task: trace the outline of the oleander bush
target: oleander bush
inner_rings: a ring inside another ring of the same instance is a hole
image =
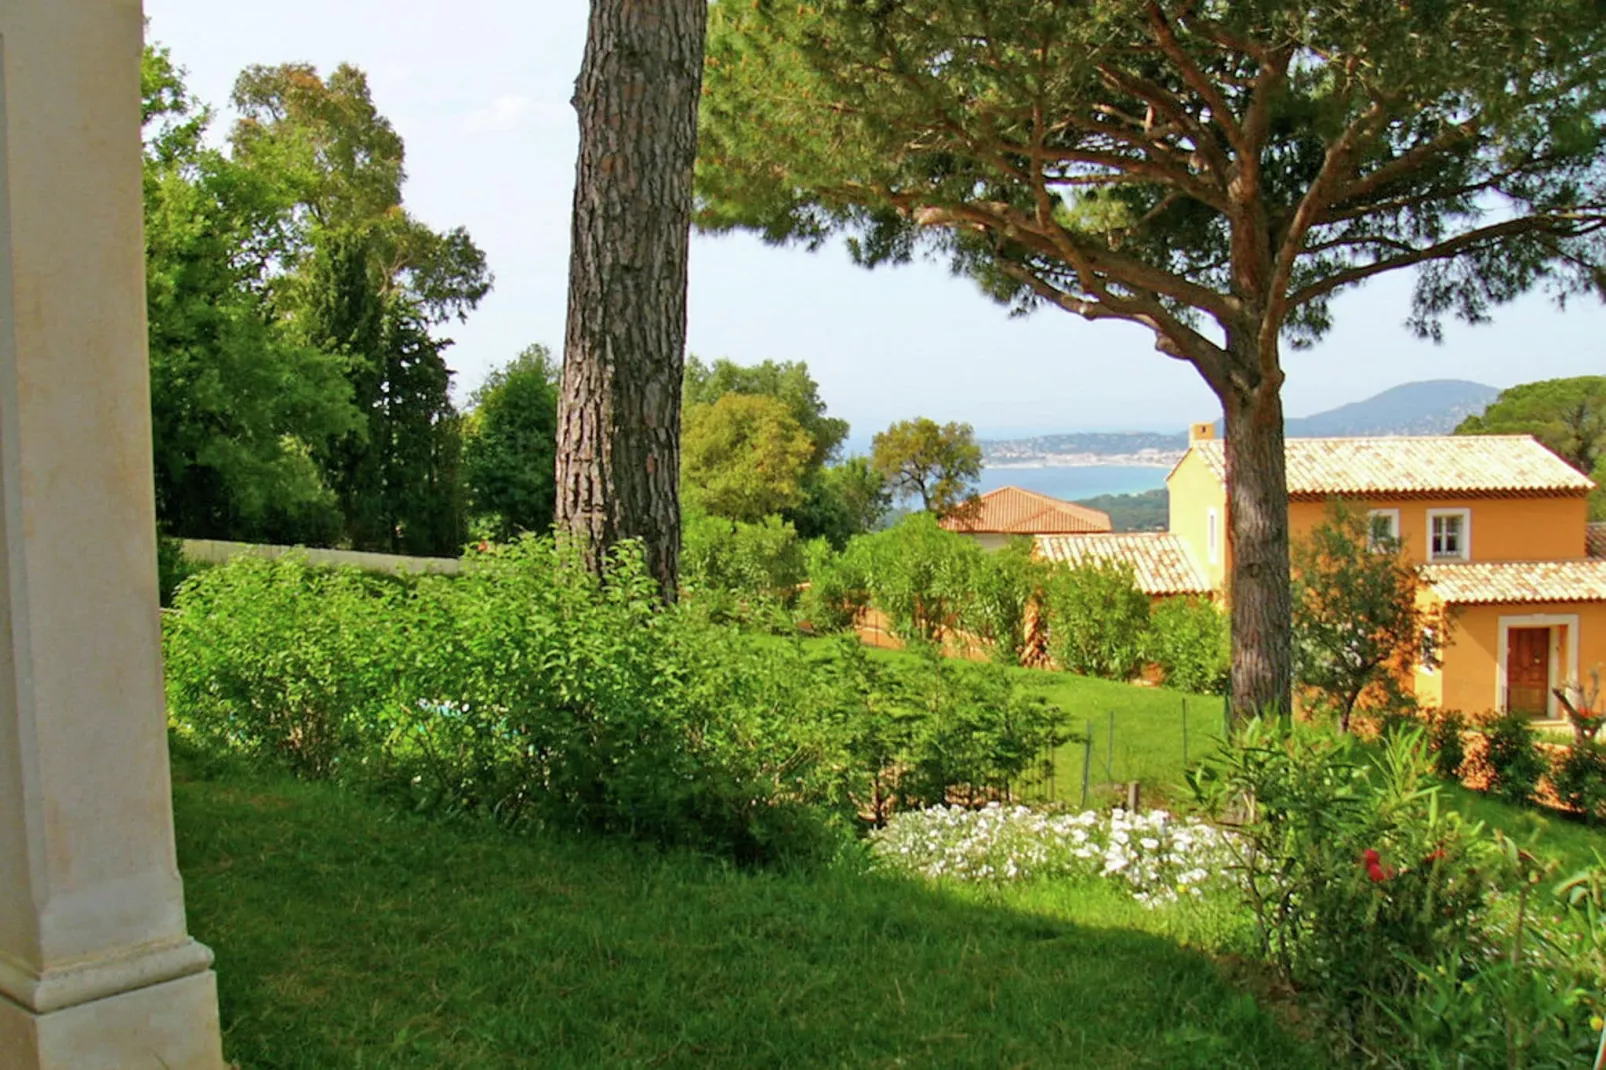
[[[1121,563],[1091,562],[1056,569],[1047,585],[1046,598],[1050,653],[1060,668],[1076,673],[1122,681],[1135,677],[1144,664],[1150,633],[1150,598],[1137,588],[1131,567]]]
[[[1211,601],[1191,598],[1168,598],[1153,605],[1150,615],[1147,649],[1149,659],[1162,669],[1167,686],[1194,693],[1224,694],[1228,685],[1231,663],[1230,625],[1225,613]]]
[[[1235,831],[1227,840],[1243,908],[1254,918],[1262,955],[1295,987],[1312,996],[1334,1034],[1366,1062],[1409,1067],[1574,1065],[1593,1040],[1588,1020],[1600,997],[1579,983],[1592,961],[1582,949],[1576,918],[1539,917],[1531,901],[1543,874],[1534,860],[1502,837],[1466,823],[1441,799],[1422,732],[1401,732],[1371,747],[1316,727],[1251,721],[1232,743],[1190,777],[1202,804]]]

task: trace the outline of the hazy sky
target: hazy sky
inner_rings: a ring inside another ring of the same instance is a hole
[[[562,349],[568,234],[577,132],[571,98],[583,51],[588,4],[579,0],[276,0],[266,7],[237,0],[145,0],[152,39],[170,46],[196,94],[219,109],[219,133],[232,121],[226,103],[235,74],[251,63],[311,62],[325,72],[344,61],[368,71],[376,104],[404,137],[408,151],[407,204],[437,229],[464,224],[488,255],[497,287],[466,324],[453,326],[457,346],[449,352],[460,396],[531,341]],[[972,422],[983,435],[1022,431],[1140,429],[1172,430],[1217,415],[1216,403],[1191,368],[1154,353],[1147,331],[1128,324],[1089,324],[1054,309],[1016,320],[938,263],[863,272],[838,248],[811,254],[737,236],[693,239],[689,317],[690,351],[706,358],[806,360],[832,412],[851,420],[857,442],[894,420],[916,415]],[[1320,411],[1417,378],[1468,378],[1499,386],[1541,378],[1602,372],[1606,347],[1606,310],[1590,299],[1561,312],[1539,297],[1502,310],[1492,327],[1451,326],[1443,346],[1417,340],[1401,324],[1408,310],[1409,282],[1388,277],[1337,302],[1337,328],[1316,350],[1286,355],[1288,415]]]

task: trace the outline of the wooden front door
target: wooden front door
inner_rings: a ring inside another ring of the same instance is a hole
[[[1550,673],[1550,629],[1546,627],[1511,628],[1508,633],[1507,675],[1507,707],[1509,711],[1541,716],[1547,714]]]

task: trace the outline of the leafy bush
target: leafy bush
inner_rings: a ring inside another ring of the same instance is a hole
[[[182,540],[166,536],[159,536],[157,542],[159,600],[162,607],[171,607],[175,592],[189,577],[207,568],[207,564],[190,558],[185,554]]]
[[[1530,718],[1525,714],[1510,712],[1490,717],[1482,727],[1486,743],[1483,760],[1488,776],[1488,791],[1497,797],[1516,804],[1524,804],[1533,800],[1540,780],[1547,770],[1547,764],[1538,747]]]
[[[889,529],[853,539],[844,554],[851,570],[864,579],[871,603],[887,615],[893,632],[905,640],[938,641],[946,629],[954,627],[972,577],[984,553],[974,541],[944,530],[933,515],[915,512]]]
[[[1428,741],[1433,757],[1434,770],[1439,777],[1450,782],[1459,782],[1466,759],[1464,735],[1467,728],[1467,721],[1463,714],[1454,710],[1441,710],[1432,715],[1428,723]]]
[[[1591,820],[1606,819],[1606,749],[1596,741],[1574,741],[1554,765],[1549,776],[1559,798],[1576,812]]]
[[[691,514],[685,520],[682,553],[682,577],[688,599],[701,604],[714,620],[750,620],[764,617],[768,609],[790,605],[806,575],[804,550],[791,523],[771,515],[753,524],[704,514]]]
[[[1029,696],[1016,686],[1003,668],[995,665],[967,665],[941,657],[935,646],[917,646],[922,661],[903,683],[904,693],[919,715],[911,720],[913,731],[906,750],[893,764],[900,769],[899,794],[906,805],[941,805],[961,790],[969,803],[1011,795],[1014,784],[1024,776],[1036,760],[1069,738],[1063,727],[1063,712],[1038,696]]]
[[[168,703],[181,724],[206,742],[259,757],[276,757],[302,774],[332,776],[346,754],[356,748],[364,726],[376,723],[393,687],[398,615],[394,597],[399,588],[357,571],[313,568],[294,555],[274,560],[242,556],[198,574],[177,593],[177,612],[167,619],[164,634]]]
[[[1480,873],[1479,841],[1462,827],[1457,815],[1431,803],[1425,749],[1419,736],[1404,735],[1387,742],[1377,761],[1345,737],[1304,725],[1284,727],[1269,720],[1249,722],[1240,737],[1189,777],[1201,800],[1217,815],[1240,814],[1237,863],[1244,882],[1244,902],[1254,917],[1263,952],[1290,981],[1319,993],[1337,1016],[1375,1029],[1389,1001],[1409,998],[1415,980],[1403,957],[1427,959],[1468,939],[1491,891]]]
[[[861,610],[869,604],[868,582],[863,574],[858,557],[837,552],[825,539],[815,539],[806,544],[803,549],[807,582],[799,597],[799,615],[815,632],[834,633],[850,628]]]
[[[239,559],[208,573],[182,590],[167,632],[171,711],[182,731],[206,745],[286,762],[301,774],[363,782],[416,808],[488,816],[505,824],[593,830],[697,847],[751,860],[813,855],[840,843],[840,832],[869,808],[880,818],[908,800],[1005,797],[1040,754],[1060,741],[1058,710],[1024,696],[1001,669],[960,667],[935,658],[917,672],[882,673],[855,643],[841,661],[812,658],[800,644],[748,636],[690,607],[664,609],[636,553],[619,550],[603,584],[586,572],[569,549],[533,537],[473,554],[461,576],[385,582],[356,572],[314,569],[295,559]]]
[[[1150,600],[1137,587],[1130,565],[1100,562],[1055,569],[1046,587],[1050,652],[1060,668],[1072,672],[1118,680],[1129,680],[1141,669],[1150,619]]]
[[[963,589],[950,593],[960,628],[989,645],[995,661],[1007,665],[1020,665],[1026,657],[1031,636],[1027,633],[1033,622],[1033,607],[1040,597],[1049,573],[1046,564],[1034,556],[1034,547],[1030,539],[1018,538],[996,552],[971,555],[963,575]]]
[[[1224,694],[1227,688],[1231,668],[1230,626],[1225,614],[1210,601],[1182,598],[1168,598],[1156,604],[1151,611],[1148,644],[1148,656],[1164,671],[1168,686],[1195,693]]]

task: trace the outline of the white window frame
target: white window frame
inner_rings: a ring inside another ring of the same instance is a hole
[[[1559,686],[1579,682],[1579,614],[1541,614],[1519,616],[1502,616],[1498,618],[1498,630],[1495,697],[1493,709],[1504,712],[1506,703],[1509,633],[1512,628],[1542,627],[1551,628],[1549,677],[1545,720],[1560,721],[1563,716],[1554,692]],[[1555,631],[1558,626],[1567,627],[1566,650],[1560,650]]]
[[[1378,549],[1375,541],[1374,526],[1375,518],[1384,517],[1390,521],[1390,537],[1397,545],[1401,540],[1401,512],[1399,508],[1372,509],[1367,513],[1368,547],[1374,551]]]
[[[1426,556],[1430,562],[1453,561],[1471,561],[1471,545],[1472,511],[1468,508],[1451,508],[1449,509],[1427,509]],[[1461,519],[1461,534],[1459,551],[1454,554],[1442,554],[1434,551],[1434,523],[1437,518],[1457,517]]]
[[[1220,565],[1220,535],[1219,512],[1216,508],[1209,508],[1207,512],[1207,553],[1208,563],[1213,566]]]

